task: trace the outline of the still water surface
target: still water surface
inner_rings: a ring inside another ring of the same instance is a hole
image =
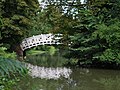
[[[39,66],[26,63],[28,64],[26,66],[30,69],[29,76],[25,77],[22,78],[22,79],[17,86],[15,86],[13,90],[120,90],[120,71],[118,70],[111,70],[95,69],[79,68],[75,68],[57,67],[47,67]],[[39,56],[42,58],[44,57]],[[60,59],[62,59],[61,57]],[[45,57],[44,58],[45,60]],[[50,57],[49,58],[50,60]],[[53,57],[52,58],[53,60]]]

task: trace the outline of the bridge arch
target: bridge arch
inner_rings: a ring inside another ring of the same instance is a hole
[[[20,46],[23,51],[32,47],[34,47],[40,45],[49,45],[54,44],[59,45],[57,44],[62,44],[60,41],[61,38],[62,40],[62,34],[54,34],[48,33],[50,34],[42,34],[34,36],[27,38],[23,39],[22,44],[21,42]]]

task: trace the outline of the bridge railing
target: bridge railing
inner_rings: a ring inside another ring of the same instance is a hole
[[[62,44],[60,41],[61,37],[62,39],[62,34],[53,34],[49,33],[51,34],[43,34],[34,36],[27,38],[26,38],[22,41],[21,45],[20,45],[23,51],[26,49],[36,46],[40,45],[44,45],[49,44],[49,45],[54,44],[58,44],[56,45],[61,44]]]

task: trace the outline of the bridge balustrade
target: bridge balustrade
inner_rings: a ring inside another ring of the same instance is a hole
[[[49,33],[51,34],[43,34],[34,36],[27,38],[26,38],[22,41],[21,45],[20,45],[23,51],[26,49],[36,46],[40,45],[44,45],[49,44],[49,45],[54,44],[58,44],[56,45],[61,44],[62,44],[62,43],[58,41],[62,38],[62,34],[53,34]]]

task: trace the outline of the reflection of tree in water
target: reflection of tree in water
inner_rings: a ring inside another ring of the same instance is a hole
[[[111,70],[95,69],[89,69],[77,68],[73,68],[71,73],[70,78],[66,78],[62,77],[56,80],[51,79],[47,79],[33,78],[29,76],[22,79],[23,81],[20,82],[18,86],[18,87],[22,89],[16,89],[19,90],[119,90],[120,85],[119,81],[120,83],[120,71]],[[12,90],[17,90],[15,89],[14,89]]]
[[[61,56],[59,53],[54,54],[56,55],[51,55],[47,53],[44,53],[42,54],[34,56],[36,55],[32,56],[30,56],[27,58],[29,63],[31,63],[35,65],[49,67],[59,67],[63,66],[67,63],[67,59],[66,59],[62,57]]]
[[[120,85],[119,81],[120,83],[120,78],[119,74],[120,76],[120,71],[115,70],[111,70],[95,69],[82,69],[76,68],[75,70],[71,70],[73,71],[71,75],[71,77],[75,82],[76,80],[77,86],[76,84],[76,89],[74,90],[119,90]],[[80,89],[77,89],[78,88]]]
[[[94,80],[94,82],[101,84],[104,88],[106,90],[119,90],[120,89],[120,85],[119,81],[120,83],[120,78],[116,77],[114,78],[101,78],[98,80]]]

